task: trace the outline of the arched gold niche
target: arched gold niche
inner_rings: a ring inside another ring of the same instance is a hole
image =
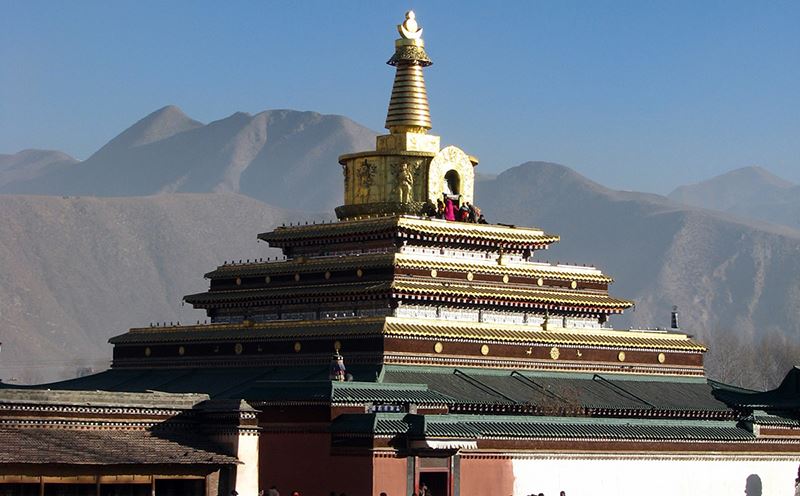
[[[463,201],[473,203],[474,183],[474,167],[468,155],[460,149],[454,146],[448,146],[439,151],[429,164],[428,171],[428,197],[433,203],[442,198],[442,194],[448,192],[455,195],[461,195]]]

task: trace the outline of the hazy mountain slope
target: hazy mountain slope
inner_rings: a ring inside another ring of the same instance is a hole
[[[132,196],[171,192],[242,192],[268,203],[285,207],[321,211],[341,204],[341,170],[336,158],[341,154],[374,147],[375,133],[343,117],[287,110],[266,111],[255,115],[241,113],[204,125],[187,117],[176,107],[165,107],[149,115],[120,134],[88,159],[72,168],[0,185],[0,193],[64,195]]]
[[[775,175],[760,167],[744,167],[696,184],[679,187],[669,194],[669,198],[688,205],[723,211],[739,215],[800,228],[800,187]]]
[[[40,176],[75,164],[79,161],[60,151],[28,149],[14,154],[0,154],[0,187],[10,183],[28,181]]]
[[[168,105],[157,110],[146,116],[118,135],[105,145],[92,156],[96,159],[105,156],[113,157],[115,153],[162,140],[183,132],[203,126],[201,122],[192,119],[176,106]]]
[[[0,340],[3,344],[0,360],[0,378],[7,381],[13,376],[26,381],[52,378],[59,373],[74,375],[78,365],[108,363],[111,350],[106,339],[133,326],[149,325],[153,321],[203,320],[205,314],[180,305],[183,295],[204,290],[207,283],[201,275],[225,260],[264,257],[273,253],[266,245],[257,242],[255,235],[296,215],[240,195],[228,194],[181,194],[139,198],[76,198],[0,195],[0,267]]]
[[[541,256],[554,261],[595,264],[614,277],[613,294],[636,300],[636,309],[628,314],[627,321],[637,326],[668,326],[670,309],[673,304],[679,304],[683,326],[708,339],[724,333],[735,333],[747,339],[774,333],[796,343],[800,340],[800,309],[797,304],[800,293],[800,232],[777,226],[763,226],[705,210],[681,206],[661,196],[613,191],[590,181],[565,167],[549,163],[531,162],[506,171],[493,180],[477,183],[476,200],[491,221],[533,225],[561,235],[563,240]],[[614,322],[627,323],[617,318]]]
[[[269,140],[255,159],[242,175],[241,192],[270,203],[289,208],[301,208],[307,210],[329,210],[343,203],[343,182],[342,169],[338,162],[338,155],[375,148],[375,133],[342,116],[283,110],[268,112],[267,132],[277,137]]]

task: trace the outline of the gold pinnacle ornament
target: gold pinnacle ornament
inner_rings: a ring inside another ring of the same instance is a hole
[[[424,133],[431,128],[430,113],[422,68],[433,64],[424,50],[424,42],[421,37],[423,29],[418,25],[413,11],[407,11],[405,21],[397,27],[401,37],[395,41],[395,53],[387,63],[396,67],[396,73],[388,110],[385,126],[392,134],[408,132],[415,133]]]
[[[453,145],[441,149],[440,137],[427,132],[431,129],[431,121],[422,69],[432,63],[425,51],[421,28],[418,24],[414,12],[408,11],[403,23],[396,27],[400,37],[395,42],[395,52],[387,64],[397,67],[386,120],[387,134],[377,136],[375,149],[346,154],[339,157],[344,179],[344,204],[336,208],[336,216],[341,220],[372,216],[392,216],[399,215],[430,216],[447,195],[461,202],[473,203],[474,169],[478,161]]]

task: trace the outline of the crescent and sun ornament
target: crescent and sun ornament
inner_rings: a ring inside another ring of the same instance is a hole
[[[422,35],[422,28],[418,26],[414,12],[410,10],[406,14],[405,20],[402,24],[397,26],[399,34],[405,39],[420,39]]]

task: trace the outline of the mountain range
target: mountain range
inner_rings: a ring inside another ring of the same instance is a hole
[[[49,150],[41,150],[27,149],[14,154],[0,154],[0,188],[10,185],[24,183],[34,180],[42,176],[46,176],[64,168],[78,163],[79,161],[62,152]]]
[[[42,168],[17,166],[17,179],[0,181],[0,193],[60,195],[121,196],[138,196],[174,192],[226,192],[241,193],[268,203],[302,210],[317,211],[342,203],[341,168],[337,162],[338,156],[349,151],[373,148],[376,133],[344,117],[288,110],[271,110],[252,115],[240,112],[205,125],[188,117],[176,106],[167,106],[148,115],[117,136],[87,159],[78,163]]]
[[[249,115],[239,113],[204,126],[173,107],[165,107],[133,125],[85,161],[68,161],[31,169],[25,178],[6,182],[1,189],[59,196],[0,195],[0,267],[0,339],[4,345],[0,377],[29,381],[70,375],[81,369],[103,367],[109,359],[108,337],[152,321],[202,320],[204,314],[180,307],[180,296],[205,289],[201,275],[225,260],[267,257],[274,253],[255,241],[255,234],[286,220],[331,218],[331,208],[341,203],[341,177],[336,155],[374,147],[374,133],[343,117],[282,110]],[[495,175],[481,175],[476,182],[476,201],[490,221],[537,227],[562,235],[562,241],[538,256],[551,261],[594,264],[616,278],[611,294],[636,300],[636,308],[614,322],[617,326],[668,327],[671,305],[679,305],[682,326],[709,344],[710,373],[745,385],[762,386],[783,375],[800,346],[800,230],[736,215],[737,184],[761,188],[791,189],[795,186],[753,169],[759,179],[708,181],[666,197],[652,194],[616,191],[595,183],[560,164],[529,162]],[[686,204],[705,195],[717,200],[698,206]],[[16,160],[15,171],[27,170],[24,161]],[[126,198],[98,196],[143,195]],[[200,191],[192,195],[175,191]]]
[[[0,195],[0,267],[0,337],[3,347],[0,357],[0,379],[32,382],[68,376],[85,369],[107,368],[111,350],[106,340],[132,326],[146,326],[153,322],[187,322],[205,319],[205,313],[181,306],[182,295],[207,289],[202,274],[226,260],[268,257],[279,253],[257,242],[255,234],[278,224],[307,215],[276,208],[241,194],[177,194],[123,198],[69,197]]]
[[[669,198],[684,204],[731,213],[737,215],[800,228],[800,186],[774,175],[762,167],[752,166],[734,170],[696,184],[680,186],[669,194]]]

